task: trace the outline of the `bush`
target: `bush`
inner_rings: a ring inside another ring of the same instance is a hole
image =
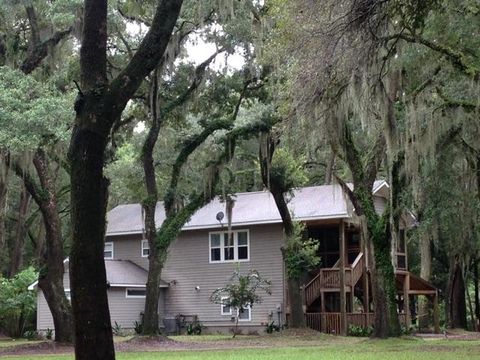
[[[279,325],[276,325],[274,321],[270,321],[272,322],[267,323],[265,330],[268,334],[272,334],[274,332],[279,332],[281,330]]]
[[[143,321],[135,321],[134,324],[134,330],[137,335],[141,335],[143,332]]]
[[[24,335],[27,325],[33,323],[36,306],[36,292],[28,290],[28,286],[34,282],[37,278],[37,272],[31,267],[19,273],[14,278],[10,279],[0,278],[0,330],[2,330],[8,335],[12,337],[19,337]]]
[[[53,337],[53,330],[49,328],[47,328],[45,334],[46,339],[51,340]]]
[[[368,337],[372,334],[373,330],[373,328],[369,326],[368,327],[364,327],[353,325],[349,325],[348,331],[348,335],[350,336],[359,337]]]
[[[29,340],[36,340],[40,338],[38,332],[35,330],[27,330],[29,331],[25,331],[25,334],[24,332],[23,337]]]
[[[116,336],[125,336],[125,334],[123,329],[115,320],[114,326],[112,328],[113,334]]]
[[[187,335],[201,335],[202,331],[202,327],[201,323],[197,321],[193,321],[187,325],[186,330]]]

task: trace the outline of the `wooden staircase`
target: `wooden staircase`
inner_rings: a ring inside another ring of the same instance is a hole
[[[306,284],[304,289],[305,293],[305,301],[307,306],[309,306],[319,298],[322,292],[340,292],[340,274],[339,261],[333,266],[335,267],[322,269],[319,272],[310,282]],[[353,291],[354,288],[362,276],[364,265],[364,254],[360,252],[353,263],[349,266],[345,267],[345,286],[347,292]]]

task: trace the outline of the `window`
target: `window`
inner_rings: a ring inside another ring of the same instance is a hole
[[[222,297],[221,300],[222,300],[221,307],[221,315],[232,315],[232,310],[230,306],[223,303],[224,300],[228,300],[230,298],[226,297]]]
[[[104,259],[113,259],[113,242],[106,242],[104,248]]]
[[[232,231],[229,237],[228,232],[218,232],[210,233],[210,262],[224,262],[245,261],[249,261],[249,234],[248,230]]]
[[[148,240],[141,240],[141,256],[144,257],[148,257],[149,255],[150,250]]]
[[[126,298],[145,298],[146,296],[146,289],[142,289],[140,288],[138,289],[126,289]]]
[[[241,308],[243,309],[238,310],[238,316],[239,321],[251,321],[251,307],[249,306],[245,307]]]

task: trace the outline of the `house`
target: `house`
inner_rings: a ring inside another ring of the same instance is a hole
[[[237,265],[243,272],[253,268],[272,283],[272,295],[263,295],[263,302],[243,311],[238,325],[245,331],[260,331],[271,321],[282,324],[288,321],[288,309],[286,286],[281,250],[284,243],[281,219],[272,196],[268,191],[236,194],[232,218],[233,244],[226,243],[227,223],[217,220],[217,214],[225,211],[225,203],[217,198],[194,214],[171,246],[162,276],[159,309],[160,317],[168,319],[176,318],[189,319],[196,317],[209,331],[227,331],[234,325],[232,309],[210,302],[210,296],[215,289],[225,286]],[[304,287],[306,318],[309,327],[329,333],[340,333],[341,319],[347,319],[348,324],[367,326],[373,323],[368,261],[368,251],[361,240],[358,219],[351,204],[346,198],[338,184],[297,189],[289,202],[290,209],[295,219],[306,223],[310,237],[320,240],[321,265],[310,276]],[[112,321],[127,329],[134,326],[135,321],[140,321],[144,307],[149,251],[148,243],[143,237],[144,229],[141,206],[137,204],[117,206],[109,212],[104,255],[109,288],[108,295]],[[395,255],[400,320],[407,326],[410,322],[409,297],[403,294],[431,296],[436,305],[437,290],[427,283],[409,272],[404,230],[412,220],[408,216],[403,219],[400,240]],[[44,296],[38,289],[37,327],[40,331],[54,327]],[[385,209],[389,188],[385,181],[376,181],[373,190],[376,209],[380,214]],[[156,221],[158,227],[165,218],[163,203],[158,203]],[[345,312],[340,310],[340,290],[347,300]],[[64,288],[69,291],[68,265],[65,266]],[[343,272],[339,266],[342,262],[340,249],[344,249]],[[341,291],[340,284],[342,276],[345,285]]]

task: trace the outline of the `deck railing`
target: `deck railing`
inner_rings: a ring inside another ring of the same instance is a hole
[[[341,318],[341,313],[335,312],[327,312],[325,313],[306,313],[305,316],[307,326],[315,330],[331,334],[340,334]],[[364,328],[374,325],[374,313],[347,313],[347,326],[353,325]],[[398,314],[400,324],[405,324],[405,314]]]
[[[331,268],[321,269],[317,275],[309,283],[305,285],[305,299],[307,306],[311,305],[320,295],[322,289],[340,289],[340,270],[337,266],[336,268]],[[359,253],[356,259],[352,265],[348,267],[345,267],[345,286],[352,287],[356,285],[363,273],[364,261],[363,253]]]

